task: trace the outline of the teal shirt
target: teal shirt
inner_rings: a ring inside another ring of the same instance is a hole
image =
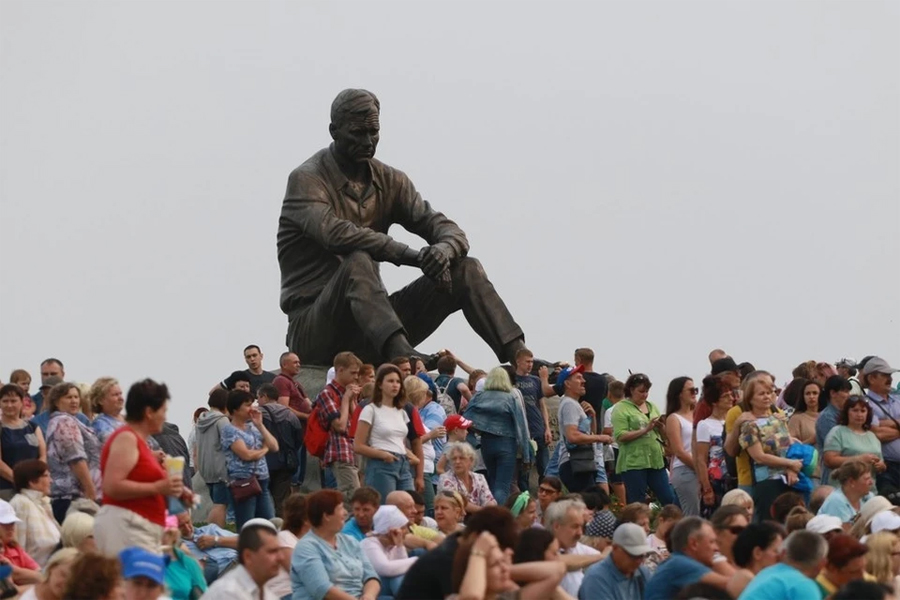
[[[192,589],[198,588],[203,592],[207,592],[207,586],[203,572],[196,560],[180,550],[175,549],[175,559],[171,560],[166,568],[165,577],[165,583],[173,600],[189,600]]]
[[[738,600],[794,600],[807,599],[816,600],[821,597],[818,585],[811,579],[793,567],[783,563],[779,563],[764,569],[754,577],[740,595]]]
[[[612,413],[613,436],[619,447],[619,455],[616,467],[616,472],[621,473],[626,471],[644,469],[661,469],[665,467],[662,445],[658,433],[651,431],[646,434],[628,442],[623,442],[619,437],[625,433],[639,430],[647,425],[650,420],[660,415],[658,408],[647,400],[648,414],[645,414],[628,398],[619,401],[617,409]]]

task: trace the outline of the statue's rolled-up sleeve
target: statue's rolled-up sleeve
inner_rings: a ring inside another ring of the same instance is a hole
[[[387,261],[397,265],[407,265],[414,264],[416,253],[407,245],[395,240],[388,235],[366,227],[361,227],[336,215],[329,201],[324,183],[316,178],[307,174],[295,173],[290,177],[281,217],[280,227],[294,229],[298,235],[315,241],[325,250],[338,255],[345,255],[354,252],[367,252],[374,260]]]
[[[395,221],[408,231],[421,237],[432,245],[441,245],[448,249],[451,259],[463,258],[468,254],[469,244],[466,235],[457,224],[442,213],[434,210],[428,202],[422,198],[409,178],[403,173],[394,169],[392,183],[396,188],[396,195],[393,207]]]

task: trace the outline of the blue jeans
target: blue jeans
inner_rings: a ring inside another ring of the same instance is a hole
[[[365,471],[365,484],[377,490],[380,494],[383,504],[389,493],[399,490],[415,490],[408,460],[405,455],[394,454],[396,460],[389,463],[379,459],[368,458]]]
[[[482,457],[487,470],[487,479],[491,492],[495,498],[498,505],[503,506],[509,495],[515,472],[516,464],[517,442],[515,438],[498,436],[490,434],[482,433],[481,446]],[[521,490],[527,490],[527,486]]]
[[[627,503],[639,502],[646,503],[646,491],[648,487],[653,491],[661,505],[678,504],[677,500],[670,483],[667,469],[638,469],[621,472],[622,479],[626,489]]]
[[[258,518],[271,519],[275,517],[273,500],[269,491],[269,483],[268,479],[257,479],[262,490],[261,494],[251,497],[239,502],[234,500],[235,523],[238,532],[247,521],[253,518]]]
[[[561,446],[563,442],[559,441],[556,445],[552,456],[545,470],[544,475],[546,477],[548,476],[559,477],[559,462],[561,451]]]

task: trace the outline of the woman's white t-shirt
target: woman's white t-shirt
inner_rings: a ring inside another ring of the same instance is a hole
[[[405,410],[382,405],[378,407],[371,403],[363,408],[360,414],[359,421],[369,423],[371,428],[368,445],[375,449],[387,451],[399,455],[405,455],[406,451],[405,444],[408,428],[409,418]]]
[[[683,450],[689,454],[692,454],[692,448],[691,448],[693,432],[693,425],[691,420],[687,419],[676,413],[674,415],[678,418],[681,429],[681,440]],[[674,455],[672,465],[673,469],[679,466],[686,466],[685,463],[676,456]]]

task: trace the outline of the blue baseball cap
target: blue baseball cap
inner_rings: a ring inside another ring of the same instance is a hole
[[[438,391],[436,385],[429,375],[425,373],[418,373],[417,376],[418,377],[427,384],[432,395],[432,400],[437,401],[438,397]]]
[[[160,585],[164,584],[166,566],[166,562],[163,556],[139,547],[129,547],[119,553],[119,559],[123,568],[123,578],[130,579],[143,576],[155,582]]]
[[[564,390],[564,383],[567,378],[577,373],[584,373],[584,365],[579,365],[577,366],[569,366],[562,370],[557,377],[557,380],[554,386],[555,391],[559,394]]]

